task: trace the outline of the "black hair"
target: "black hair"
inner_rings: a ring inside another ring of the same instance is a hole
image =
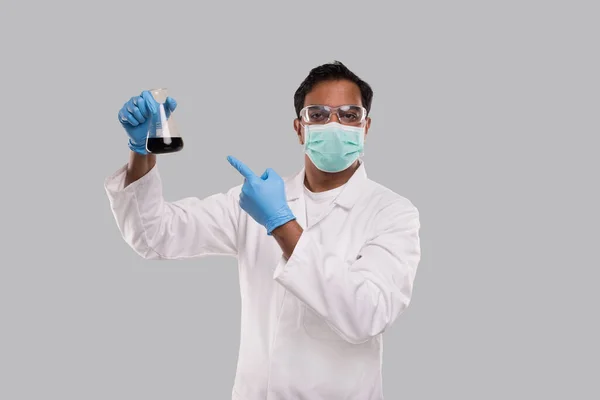
[[[360,88],[362,104],[367,111],[367,115],[370,111],[373,95],[373,90],[369,85],[348,69],[345,65],[338,61],[321,65],[312,69],[309,74],[301,84],[294,94],[294,104],[297,117],[304,106],[305,97],[312,89],[316,84],[324,81],[341,80],[348,80],[355,83]]]

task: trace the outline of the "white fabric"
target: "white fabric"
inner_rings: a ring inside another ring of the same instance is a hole
[[[241,184],[223,193],[201,199],[192,197],[169,203],[163,197],[161,181],[157,167],[124,189],[125,165],[106,180],[105,187],[116,222],[126,242],[141,256],[147,259],[179,259],[212,255],[230,255],[238,259],[242,306],[241,339],[237,369],[232,396],[236,400],[382,400],[382,334],[409,305],[420,254],[418,210],[410,201],[368,178],[363,163],[345,186],[340,190],[321,216],[313,219],[312,211],[320,213],[320,205],[311,201],[307,203],[303,194],[304,170],[293,177],[285,178],[287,201],[304,231],[287,263],[277,242],[238,205]],[[309,207],[311,225],[307,229],[306,203]],[[219,330],[219,326],[207,321],[207,329]],[[205,345],[218,346],[219,342]]]
[[[304,187],[304,192],[306,207],[307,228],[313,226],[320,216],[326,212],[335,198],[343,189],[345,185],[323,192],[311,192],[308,188]]]

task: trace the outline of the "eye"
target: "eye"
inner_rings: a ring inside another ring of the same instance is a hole
[[[327,117],[323,114],[325,113],[317,112],[310,112],[309,115],[310,120],[317,121],[325,119]]]

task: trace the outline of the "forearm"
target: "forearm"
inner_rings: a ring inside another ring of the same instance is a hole
[[[272,235],[275,239],[281,248],[283,252],[285,259],[289,259],[293,252],[295,247],[303,232],[302,227],[298,224],[296,220],[293,220],[277,228],[272,231]]]
[[[327,316],[327,320],[333,323],[349,342],[360,343],[382,331],[389,321],[387,306],[392,300],[381,291],[385,284],[376,284],[377,279],[366,268],[361,270],[359,262],[355,271],[351,272],[347,263],[329,250],[308,237],[303,240],[304,248],[298,248],[301,254],[295,255],[291,273],[294,278],[286,280],[286,273],[276,275],[276,279],[322,316]],[[273,230],[272,235],[282,249],[285,260],[289,262],[303,234],[303,229],[295,219]],[[318,288],[327,293],[323,296]],[[369,321],[368,325],[362,321]],[[372,282],[369,278],[374,278]]]
[[[105,181],[105,187],[113,214],[124,239],[138,254],[147,259],[174,259],[198,257],[210,254],[235,255],[237,251],[237,222],[239,218],[239,188],[232,188],[226,193],[218,193],[202,198],[191,196],[169,202],[164,199],[162,182],[157,168],[146,164],[149,169],[144,175],[144,169],[131,172],[142,176],[135,180],[131,179],[127,187],[123,187],[129,168],[144,168],[144,158],[136,156],[129,165],[123,167]]]
[[[126,175],[124,185],[126,187],[132,183],[136,181],[147,174],[156,164],[156,155],[152,154],[143,155],[133,151],[131,151]]]
[[[360,343],[383,332],[407,307],[410,301],[415,270],[419,259],[419,251],[415,228],[406,230],[406,225],[400,225],[396,231],[390,230],[370,240],[362,246],[354,261],[350,260],[337,252],[335,246],[325,246],[310,232],[304,232],[294,244],[293,252],[289,258],[279,263],[274,274],[274,279],[282,285],[328,322],[333,327],[350,343]]]

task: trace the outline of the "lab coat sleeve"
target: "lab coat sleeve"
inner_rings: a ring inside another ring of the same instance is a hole
[[[239,187],[234,187],[226,193],[221,193],[202,198],[190,197],[171,202],[164,200],[162,182],[156,165],[141,178],[124,188],[126,165],[105,180],[105,188],[115,220],[123,238],[132,249],[145,259],[180,259],[198,257],[209,255],[228,255],[235,256],[237,252],[237,223],[239,215]]]
[[[373,221],[373,233],[362,247],[356,260],[348,261],[338,256],[335,252],[319,243],[313,231],[303,231],[290,258],[286,262],[283,258],[275,269],[274,279],[281,284],[321,317],[335,331],[345,340],[354,344],[363,343],[384,332],[408,306],[410,301],[417,267],[420,260],[419,215],[417,208],[407,200],[397,201],[379,211]]]

